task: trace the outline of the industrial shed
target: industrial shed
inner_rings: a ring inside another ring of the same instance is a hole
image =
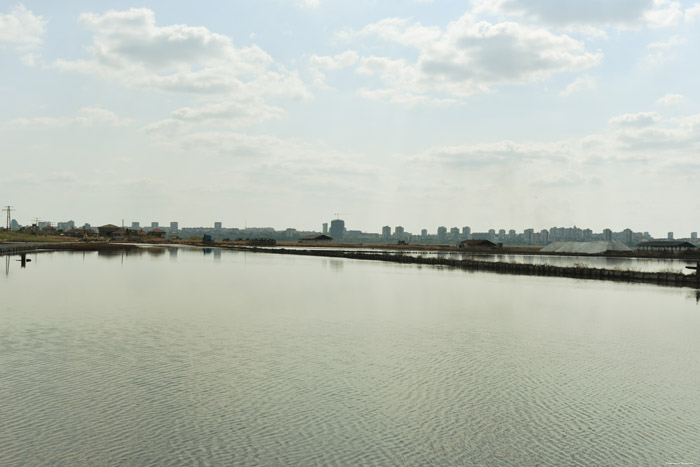
[[[332,237],[331,237],[327,235],[321,234],[319,235],[310,235],[300,238],[300,242],[328,242],[333,240]]]
[[[631,252],[632,250],[624,244],[618,241],[611,241],[574,242],[554,242],[541,249],[540,252],[547,253],[570,253],[575,254],[598,255],[610,252]]]
[[[657,240],[653,240],[640,243],[637,246],[638,249],[656,251],[660,250],[665,251],[678,251],[690,249],[694,249],[696,247],[692,243],[685,241]]]

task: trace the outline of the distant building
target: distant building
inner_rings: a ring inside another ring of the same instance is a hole
[[[691,240],[696,241],[697,241],[698,237],[697,232],[691,232]]]
[[[170,222],[170,233],[177,233],[179,229],[179,223],[175,221],[176,222]]]
[[[159,223],[157,222],[151,222],[151,229],[154,229],[159,228]]]
[[[468,226],[464,226],[462,229],[462,236],[466,239],[470,239],[471,237],[471,228]]]
[[[22,227],[21,226],[15,219],[12,219],[11,222],[10,226],[11,230],[18,230]]]
[[[58,230],[62,230],[65,231],[70,230],[75,228],[75,222],[72,220],[70,220],[66,222],[58,222],[57,227]]]
[[[427,237],[428,233],[427,229],[422,229],[421,232],[421,237]]]
[[[674,238],[674,233],[672,232],[668,232],[667,236],[667,240],[673,240]]]
[[[450,229],[450,237],[454,239],[456,239],[459,237],[460,233],[460,231],[458,227],[454,227]]]
[[[323,234],[319,235],[310,235],[302,237],[298,240],[301,242],[328,242],[333,240],[330,236]]]
[[[531,228],[529,229],[525,229],[523,233],[523,238],[525,243],[530,244],[533,242],[534,231],[535,230]]]
[[[221,230],[222,228],[222,222],[215,222],[214,225],[214,229],[217,230]]]
[[[166,232],[158,228],[157,228],[149,231],[148,234],[150,236],[158,237],[160,238],[164,237]]]
[[[549,232],[547,229],[543,229],[540,233],[540,243],[547,244],[549,243]]]
[[[402,237],[404,234],[404,227],[402,226],[396,226],[394,229],[394,235],[398,238]]]
[[[104,237],[111,237],[113,233],[121,229],[117,226],[112,224],[107,224],[102,226],[98,227],[99,236]]]
[[[323,223],[322,226],[322,232],[324,235],[328,234],[328,223]]]
[[[137,230],[140,229],[140,222],[136,221],[132,221],[131,225],[131,229]]]
[[[612,241],[612,232],[611,230],[606,228],[606,229],[603,230],[603,233],[604,241]]]
[[[495,248],[500,246],[488,240],[484,239],[478,240],[464,240],[459,243],[459,248]]]
[[[440,226],[437,230],[437,236],[439,241],[444,241],[446,240],[447,232],[447,228],[444,226]]]
[[[343,220],[339,219],[335,219],[331,221],[330,226],[329,232],[330,236],[336,239],[344,238],[345,228],[345,224]]]
[[[382,227],[382,238],[387,239],[389,239],[391,236],[391,227],[387,225]]]
[[[628,228],[623,231],[623,241],[624,243],[629,245],[633,243],[632,236],[633,238],[633,233],[631,229]]]

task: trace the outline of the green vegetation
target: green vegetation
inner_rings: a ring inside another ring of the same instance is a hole
[[[74,241],[74,239],[65,237],[45,235],[41,233],[24,232],[14,231],[8,231],[0,231],[0,242],[39,242],[43,243],[66,242]]]

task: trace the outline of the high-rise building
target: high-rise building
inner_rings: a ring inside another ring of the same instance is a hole
[[[323,223],[322,226],[322,233],[324,234],[328,234],[328,223]]]
[[[175,233],[178,232],[179,228],[179,223],[176,221],[172,221],[174,222],[170,222],[170,231],[171,233]]]
[[[396,226],[394,230],[394,234],[396,237],[400,237],[404,235],[404,230],[403,226]]]
[[[533,242],[534,229],[530,228],[531,229],[525,229],[523,233],[523,238],[525,243],[530,244]]]
[[[423,237],[427,237],[428,233],[427,229],[422,229],[421,232],[421,236]]]
[[[459,237],[460,233],[460,231],[458,227],[454,227],[450,229],[450,237],[454,238],[452,239],[456,239]]]
[[[691,232],[691,240],[696,241],[697,241],[698,237],[697,232]]]
[[[634,242],[632,242],[632,237],[633,233],[631,229],[628,228],[623,231],[624,243],[630,245]]]
[[[607,241],[612,241],[612,232],[611,230],[606,228],[603,231],[604,240]]]
[[[391,227],[387,225],[382,227],[382,237],[385,239],[387,239],[391,237]]]
[[[668,240],[673,240],[674,238],[674,233],[672,232],[668,232],[667,237]]]
[[[443,241],[446,239],[447,233],[447,228],[444,226],[439,226],[437,230],[437,232],[438,240]]]
[[[345,231],[345,224],[343,220],[339,219],[335,219],[331,221],[329,233],[332,238],[336,239],[343,238]]]
[[[549,232],[547,229],[543,229],[540,233],[540,242],[544,244],[548,244],[549,242],[549,236],[550,238]]]
[[[471,234],[471,228],[468,226],[466,226],[462,228],[462,236],[465,238],[469,238]]]
[[[159,227],[159,222],[151,222],[151,229],[155,229]]]
[[[221,230],[222,228],[222,222],[215,222],[214,225],[215,230]]]
[[[137,230],[140,229],[140,222],[136,221],[132,221],[131,225],[131,229]]]

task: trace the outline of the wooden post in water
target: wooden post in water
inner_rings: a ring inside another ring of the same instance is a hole
[[[695,270],[696,271],[695,275],[696,279],[696,287],[700,287],[700,262],[696,262],[696,266],[686,266],[687,269]]]

